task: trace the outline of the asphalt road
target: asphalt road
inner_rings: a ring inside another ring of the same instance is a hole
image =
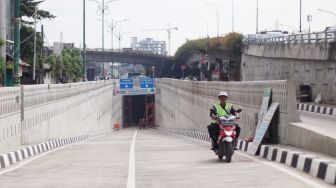
[[[98,187],[107,188],[115,187],[120,188],[126,187],[131,188],[135,187],[144,188],[216,188],[223,187],[262,188],[277,187],[286,188],[333,187],[304,173],[277,163],[261,160],[257,157],[253,157],[241,152],[236,152],[231,163],[220,162],[209,148],[208,143],[179,136],[147,130],[136,131],[136,129],[126,129],[117,131],[90,140],[74,144],[56,151],[23,162],[4,171],[0,171],[0,187],[9,188],[31,188],[39,187],[43,188],[60,187],[82,188],[86,187],[94,188]]]

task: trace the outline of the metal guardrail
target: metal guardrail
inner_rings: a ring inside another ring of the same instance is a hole
[[[243,40],[244,44],[285,44],[306,43],[315,43],[328,42],[332,42],[336,41],[336,31],[325,31],[327,32],[310,33],[300,34],[290,35],[286,35],[277,37],[263,38],[247,38]]]

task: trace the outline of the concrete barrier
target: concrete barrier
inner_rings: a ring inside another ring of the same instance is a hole
[[[156,96],[156,116],[158,125],[165,129],[190,130],[190,131],[207,132],[206,126],[210,123],[209,110],[218,100],[217,95],[219,91],[224,90],[228,92],[230,102],[234,103],[234,107],[243,109],[241,116],[242,137],[251,135],[255,129],[255,113],[259,113],[264,89],[270,87],[273,89],[273,102],[279,102],[279,117],[277,121],[276,134],[276,140],[283,144],[287,144],[287,127],[289,123],[298,121],[298,115],[296,109],[295,91],[294,82],[285,80],[280,81],[224,82],[201,82],[185,81],[170,79],[157,79],[157,85],[159,92]]]
[[[17,147],[23,144],[30,145],[62,137],[69,137],[77,135],[93,135],[103,131],[113,129],[113,123],[121,123],[121,96],[112,96],[113,81],[100,81],[96,82],[88,82],[68,84],[36,85],[11,88],[0,88],[0,151],[5,151],[9,149]],[[23,108],[23,121],[20,110],[21,105]],[[24,97],[22,102],[21,93]]]

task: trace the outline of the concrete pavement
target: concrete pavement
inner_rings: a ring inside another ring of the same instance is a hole
[[[209,187],[291,187],[295,188],[320,187],[333,187],[318,180],[313,179],[307,175],[289,168],[274,164],[251,157],[239,152],[234,155],[232,163],[228,164],[218,160],[214,154],[210,151],[207,143],[178,136],[147,130],[140,130],[135,139],[135,159],[134,163],[135,173],[135,187],[143,188],[154,187],[152,188]],[[8,172],[0,175],[0,187],[10,188],[15,187],[63,187],[127,187],[129,164],[129,158],[130,148],[135,129],[122,129],[94,139],[72,145],[31,161]]]

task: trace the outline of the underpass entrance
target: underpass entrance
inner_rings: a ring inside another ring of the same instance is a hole
[[[149,94],[145,95],[124,95],[123,98],[123,127],[134,127],[138,126],[141,120],[145,127],[154,127],[155,125],[155,95],[153,94]]]

